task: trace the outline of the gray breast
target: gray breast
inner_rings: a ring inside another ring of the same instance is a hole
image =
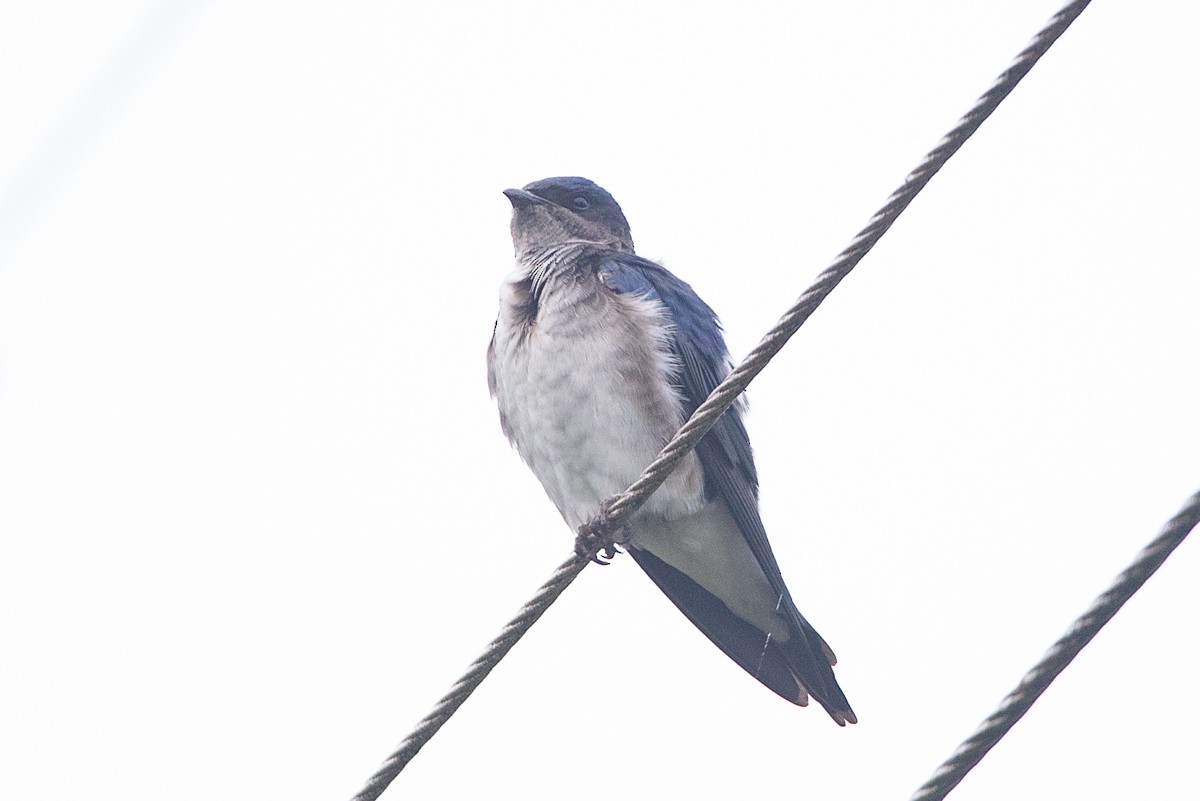
[[[504,430],[570,525],[578,526],[594,515],[601,501],[625,489],[658,452],[683,421],[682,402],[668,380],[677,368],[670,350],[669,316],[657,301],[612,293],[594,274],[550,270],[528,285],[528,273],[519,270],[502,287],[500,312],[489,360],[491,386],[499,407]],[[671,517],[693,513],[702,503],[703,478],[694,454],[673,475],[647,506],[646,512]],[[530,294],[536,297],[531,315]]]

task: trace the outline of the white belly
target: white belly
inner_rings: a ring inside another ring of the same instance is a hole
[[[513,282],[502,287],[501,306],[490,363],[493,385],[505,430],[569,525],[576,528],[595,516],[602,501],[623,491],[654,458],[683,421],[681,402],[666,380],[673,366],[665,334],[666,312],[657,303],[612,293],[597,282],[573,276],[569,279],[549,279],[533,324],[520,318]],[[642,514],[672,519],[695,513],[703,504],[703,476],[697,457],[691,453],[642,509]]]

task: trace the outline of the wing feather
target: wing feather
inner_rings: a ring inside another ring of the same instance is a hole
[[[770,545],[758,509],[758,479],[749,440],[742,418],[743,405],[737,402],[724,413],[696,449],[704,469],[706,496],[724,501],[788,619],[792,637],[786,644],[770,643],[764,648],[761,632],[732,614],[721,602],[678,571],[647,552],[634,551],[634,557],[652,579],[701,630],[741,666],[781,696],[798,703],[806,702],[805,686],[839,724],[857,720],[832,672],[833,652],[795,606]],[[604,282],[615,291],[649,297],[663,304],[673,325],[671,344],[679,369],[672,382],[684,401],[684,414],[691,415],[732,368],[718,319],[713,310],[688,285],[660,265],[633,255],[607,252],[598,268]],[[779,672],[784,663],[803,685],[798,689]]]

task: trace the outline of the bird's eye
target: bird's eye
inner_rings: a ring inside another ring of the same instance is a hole
[[[577,196],[571,201],[574,208],[579,211],[586,210],[590,205],[588,199],[582,196]]]

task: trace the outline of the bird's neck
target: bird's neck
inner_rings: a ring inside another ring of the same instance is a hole
[[[516,263],[531,275],[550,274],[572,268],[580,257],[588,253],[607,251],[626,253],[633,253],[632,247],[618,241],[598,241],[579,239],[559,241],[551,245],[529,245],[516,248]]]
[[[595,243],[579,241],[567,241],[548,246],[542,246],[518,249],[516,256],[517,265],[529,275],[534,277],[550,275],[572,267],[584,253],[597,247]]]

